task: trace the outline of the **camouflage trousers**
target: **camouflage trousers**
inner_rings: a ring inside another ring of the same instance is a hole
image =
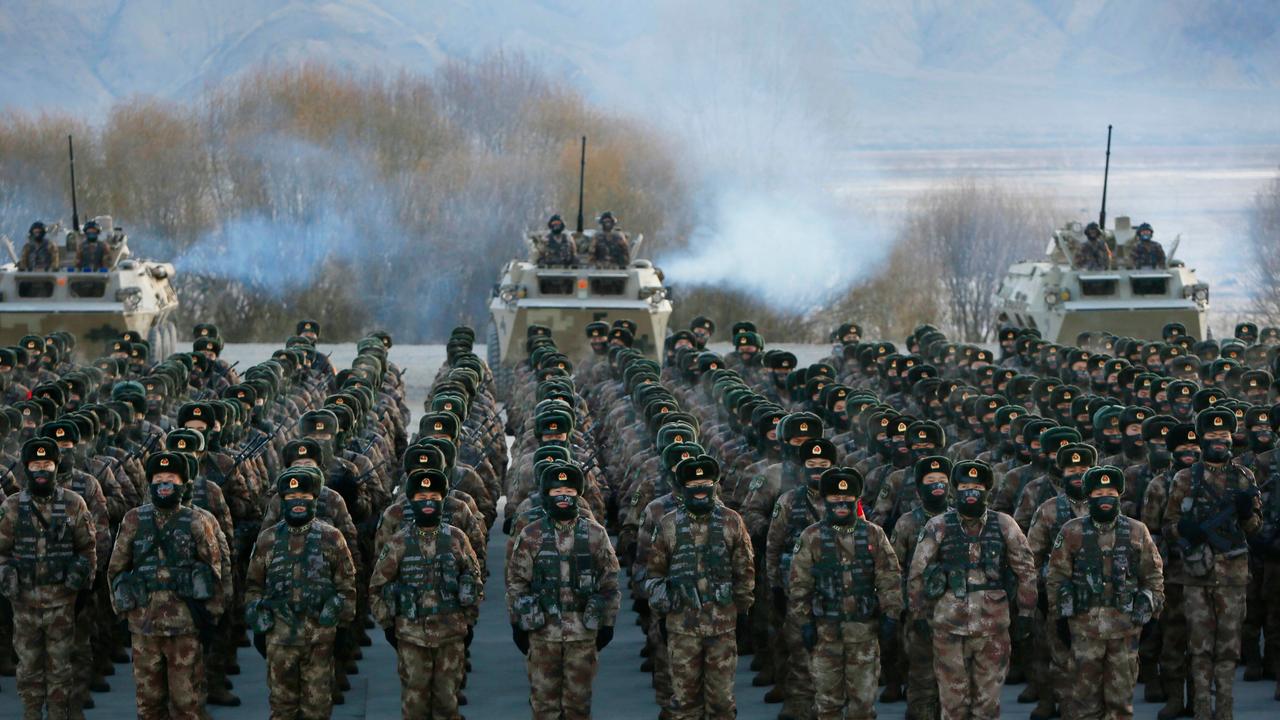
[[[780,656],[774,655],[773,665],[784,678],[778,678],[786,692],[786,699],[782,704],[782,713],[800,720],[812,714],[815,695],[813,661],[812,653],[804,645],[804,638],[800,636],[800,629],[789,622],[782,626],[782,633],[773,633],[782,640],[779,644],[786,648],[786,655]]]
[[[650,613],[646,627],[647,641],[650,648],[650,657],[653,662],[653,676],[652,680],[657,704],[664,711],[669,706],[672,692],[671,669],[667,644],[663,638],[661,630],[662,616],[656,613]]]
[[[598,654],[593,640],[568,641],[544,640],[537,633],[531,637],[527,663],[527,669],[530,685],[530,703],[534,720],[585,720],[591,716],[592,686],[596,675]]]
[[[1194,692],[1194,712],[1197,720],[1230,720],[1233,716],[1233,685],[1235,668],[1240,656],[1240,641],[1245,609],[1246,588],[1242,586],[1223,586],[1213,587],[1188,585],[1183,588],[1187,624],[1190,671]]]
[[[132,656],[138,718],[142,720],[200,720],[204,706],[204,673],[203,650],[196,634],[173,636],[147,636],[136,632],[132,637]]]
[[[47,707],[49,720],[61,720],[82,715],[78,705],[74,716],[70,706],[78,697],[75,690],[78,686],[78,672],[72,661],[75,629],[74,604],[68,603],[57,607],[34,609],[14,605],[14,648],[18,656],[16,679],[17,690],[23,704],[25,719],[40,720],[43,708]]]
[[[1187,678],[1188,630],[1184,599],[1184,586],[1179,583],[1166,583],[1165,587],[1166,599],[1159,621],[1161,644],[1159,659],[1159,671],[1161,679],[1167,688],[1177,687],[1179,693]]]
[[[938,681],[941,716],[944,720],[962,720],[996,718],[1000,716],[1000,694],[1008,669],[1010,642],[1008,633],[1001,628],[995,635],[963,636],[946,633],[933,633],[934,670]]]
[[[1074,684],[1070,715],[1064,710],[1062,716],[1084,720],[1133,718],[1133,694],[1137,683],[1138,647],[1138,635],[1128,637],[1109,639],[1074,637],[1071,649],[1075,671],[1072,678]]]
[[[454,720],[458,715],[457,698],[466,663],[464,643],[462,638],[443,642],[435,647],[425,647],[405,641],[400,641],[397,653],[397,666],[401,684],[402,717],[441,720]]]
[[[668,638],[668,649],[671,668],[673,691],[669,716],[674,720],[727,720],[737,716],[733,688],[734,675],[737,663],[736,639],[733,632],[707,637],[672,632]]]
[[[905,651],[908,665],[907,676],[907,706],[909,716],[917,720],[937,720],[940,716],[938,685],[934,670],[934,663],[932,643],[929,637],[909,625],[906,630]]]
[[[1251,573],[1247,596],[1247,609],[1243,627],[1242,654],[1245,660],[1249,661],[1251,656],[1264,658],[1267,672],[1273,671],[1280,663],[1280,560],[1264,559],[1250,557]]]
[[[1072,652],[1062,642],[1057,634],[1054,620],[1048,619],[1037,610],[1035,624],[1033,630],[1033,674],[1037,688],[1042,695],[1051,694],[1055,702],[1060,705],[1062,714],[1066,717],[1074,716],[1069,712],[1074,684]]]
[[[811,664],[816,714],[817,720],[862,720],[876,717],[875,703],[878,680],[880,651],[877,639],[854,641],[849,636],[851,623],[821,623],[818,628],[818,640],[813,650]]]
[[[331,684],[333,680],[333,645],[332,641],[303,645],[287,645],[271,642],[268,637],[267,654],[267,680],[272,720],[317,720],[330,718],[332,706]]]

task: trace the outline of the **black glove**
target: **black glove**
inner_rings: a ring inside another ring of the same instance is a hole
[[[1177,524],[1177,528],[1179,536],[1190,544],[1195,545],[1202,544],[1207,538],[1207,534],[1193,518],[1189,517],[1182,517]]]
[[[637,598],[633,604],[634,610],[637,614],[646,619],[650,614],[651,610],[647,599],[641,598]]]
[[[740,612],[736,614],[735,633],[736,637],[740,639],[747,638],[750,634],[750,621],[749,614],[744,612]]]
[[[265,659],[267,655],[267,639],[265,634],[254,632],[253,644],[258,653]]]
[[[1033,622],[1032,617],[1022,616],[1016,616],[1013,621],[1011,639],[1018,641],[1024,641],[1030,638],[1032,634]]]
[[[1072,635],[1069,623],[1069,619],[1065,617],[1057,618],[1056,625],[1057,636],[1066,648],[1071,648],[1072,644]]]
[[[1043,584],[1039,584],[1037,595],[1037,607],[1042,614],[1048,615],[1048,601],[1046,588]]]
[[[74,608],[75,615],[79,616],[89,605],[92,596],[90,590],[83,590],[76,593]]]
[[[883,644],[888,645],[892,643],[896,640],[898,624],[897,620],[890,616],[886,615],[882,617],[880,625],[880,639]]]
[[[1241,519],[1246,519],[1253,515],[1255,511],[1255,506],[1256,490],[1250,490],[1239,492],[1235,497],[1235,506],[1237,514]]]
[[[925,638],[931,638],[932,633],[931,627],[927,619],[920,618],[913,621],[913,627],[916,633]]]
[[[389,645],[398,650],[398,639],[394,627],[384,629],[384,636]]]
[[[630,567],[635,561],[637,547],[635,542],[628,542],[621,550],[618,555],[620,565],[624,568]]]
[[[787,597],[784,590],[779,587],[772,588],[773,609],[779,618],[785,617]]]
[[[659,634],[664,644],[667,644],[669,636],[667,624],[667,618],[664,616],[658,621],[659,625]]]
[[[514,517],[515,516],[509,515],[504,518],[502,528],[505,535],[510,535],[512,529]]]
[[[474,640],[474,625],[468,625],[466,633],[464,640],[464,647],[469,648]]]
[[[614,626],[601,626],[598,630],[595,644],[597,651],[603,650],[612,640],[614,636]]]
[[[512,634],[513,640],[517,647],[523,655],[527,655],[529,651],[529,635],[527,631],[523,630],[516,624],[512,624]]]
[[[808,650],[812,650],[816,646],[817,638],[817,629],[815,623],[807,623],[801,627],[801,636],[804,647]]]

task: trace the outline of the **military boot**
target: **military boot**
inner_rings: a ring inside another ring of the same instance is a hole
[[[640,667],[640,671],[647,673],[653,672],[654,668],[654,661],[650,658],[645,658],[642,662]]]
[[[1243,680],[1247,682],[1255,682],[1264,679],[1264,670],[1261,651],[1256,642],[1245,642],[1242,647],[1242,659],[1245,665],[1245,670],[1243,674]]]
[[[1157,713],[1157,720],[1172,720],[1183,715],[1187,708],[1184,703],[1183,682],[1179,681],[1171,682],[1166,680],[1163,684],[1166,695],[1165,705]]]
[[[1034,683],[1029,682],[1016,698],[1016,703],[1023,704],[1035,703],[1039,701],[1039,691]]]
[[[1040,696],[1037,706],[1030,714],[1030,720],[1050,720],[1059,716],[1058,709],[1051,697],[1047,693]]]
[[[770,689],[764,696],[764,702],[767,704],[778,704],[784,702],[785,698],[785,692],[779,684]]]
[[[902,686],[894,681],[886,684],[885,688],[881,694],[879,699],[881,703],[894,703],[902,701],[905,697]]]
[[[1144,702],[1151,703],[1162,703],[1167,701],[1168,697],[1166,689],[1163,682],[1157,677],[1145,683],[1143,696]]]
[[[773,672],[768,669],[763,669],[754,676],[751,683],[753,687],[767,687],[775,684],[775,680]]]
[[[241,705],[241,699],[233,693],[227,688],[225,683],[210,684],[207,697],[207,702],[212,705],[227,707],[237,707]]]

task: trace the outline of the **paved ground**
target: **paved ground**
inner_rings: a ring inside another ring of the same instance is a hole
[[[513,645],[503,604],[502,567],[493,566],[473,646],[473,668],[466,693],[472,702],[462,710],[471,719],[526,718],[528,686],[522,658]],[[639,672],[642,637],[625,600],[615,640],[602,654],[600,674],[594,686],[596,716],[613,720],[649,719],[657,715],[648,676]],[[353,686],[345,705],[334,709],[334,719],[385,719],[399,716],[399,687],[394,654],[378,632],[373,646],[365,649],[359,675],[351,677]],[[214,720],[258,720],[266,716],[265,666],[254,650],[250,648],[239,651],[242,674],[234,678],[235,690],[245,702],[241,708],[211,708]],[[428,384],[444,354],[440,346],[393,347],[392,356],[409,373],[410,405],[417,414]],[[128,665],[118,665],[110,693],[94,695],[98,707],[86,713],[89,720],[111,720],[135,716],[132,677]],[[1272,683],[1245,683],[1237,681],[1236,717],[1242,720],[1275,719],[1280,711],[1280,703],[1272,701]],[[740,717],[746,720],[765,720],[775,718],[779,707],[762,703],[763,689],[751,688],[746,658],[740,662],[737,683]],[[12,678],[0,678],[0,720],[20,717],[21,713]],[[229,345],[227,354],[245,366],[267,355],[271,349],[265,345]],[[1008,686],[1004,693],[1003,714],[1008,717],[1026,717],[1032,706],[1013,703],[1021,686]],[[499,529],[491,535],[489,557],[498,563],[503,558],[504,537]],[[880,718],[902,718],[906,706],[901,703],[877,707]],[[337,346],[333,356],[335,363],[348,363],[354,350],[349,346]],[[1137,703],[1138,718],[1153,718],[1159,706]],[[810,361],[826,349],[810,345],[800,359]]]

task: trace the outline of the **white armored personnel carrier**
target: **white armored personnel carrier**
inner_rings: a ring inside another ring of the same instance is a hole
[[[1103,229],[1103,237],[1112,251],[1112,261],[1106,270],[1086,270],[1073,266],[1074,250],[1086,240],[1081,223],[1072,222],[1054,233],[1045,259],[1013,263],[996,292],[997,324],[1037,329],[1045,340],[1057,343],[1075,343],[1081,332],[1098,331],[1142,339],[1160,339],[1165,323],[1182,322],[1193,337],[1204,338],[1208,327],[1209,285],[1199,281],[1194,270],[1175,257],[1179,239],[1166,249],[1166,267],[1138,269],[1131,266],[1129,253],[1137,235],[1128,217],[1117,217],[1114,229]]]

